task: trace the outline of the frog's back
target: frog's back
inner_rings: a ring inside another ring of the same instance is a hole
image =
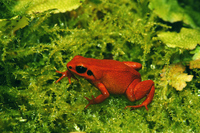
[[[100,59],[86,58],[86,60],[84,60],[84,64],[87,64],[93,67],[95,67],[103,70],[103,69],[107,70],[111,70],[111,71],[113,70],[118,71],[125,70],[127,69],[127,65],[126,65],[122,62],[114,60],[106,59]]]
[[[114,60],[104,59],[95,59],[91,58],[79,57],[79,58],[75,60],[79,63],[76,64],[84,64],[84,66],[93,72],[94,76],[97,80],[95,82],[97,81],[103,83],[107,89],[111,94],[123,94],[131,83],[132,83],[134,79],[140,79],[140,73],[126,65],[122,62]]]
[[[101,81],[105,86],[110,93],[113,94],[121,94],[125,93],[125,92],[128,87],[133,81],[135,79],[140,79],[140,73],[134,69],[126,65],[122,62],[113,60],[99,60],[98,63],[99,64],[95,63],[96,67],[98,67],[103,72],[102,76]]]

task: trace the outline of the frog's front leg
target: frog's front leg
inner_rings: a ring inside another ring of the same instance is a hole
[[[54,83],[57,83],[65,77],[68,77],[68,80],[71,85],[71,77],[77,80],[78,80],[71,72],[67,70],[68,71],[61,72],[56,70],[56,72],[62,74],[62,76]]]
[[[97,86],[97,87],[101,92],[103,94],[101,94],[95,98],[92,94],[92,99],[90,99],[86,97],[85,97],[89,102],[89,104],[84,108],[86,109],[89,105],[93,104],[97,104],[102,102],[109,97],[109,93],[106,88],[102,83],[98,83]]]
[[[134,106],[126,106],[125,108],[129,107],[132,108],[139,108],[144,106],[146,109],[147,110],[148,110],[147,106],[153,99],[155,91],[154,82],[152,80],[148,80],[140,82],[140,79],[135,79],[129,86],[126,91],[126,94],[129,100],[132,101],[138,100],[146,96],[146,99],[144,100],[142,104]]]

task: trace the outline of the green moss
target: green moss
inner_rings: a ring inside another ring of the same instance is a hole
[[[128,0],[122,1],[115,0],[109,1],[102,0],[98,1],[93,0],[92,2],[86,0],[78,9],[68,12],[54,14],[50,10],[33,14],[27,14],[25,7],[18,12],[8,12],[14,4],[10,5],[4,1],[0,8],[5,10],[6,14],[2,19],[18,16],[16,23],[8,22],[1,27],[0,42],[0,120],[0,132],[71,132],[75,131],[92,132],[198,132],[200,125],[199,86],[200,88],[199,78],[200,72],[198,68],[192,69],[188,69],[189,62],[193,60],[194,56],[199,54],[198,47],[192,51],[175,46],[175,48],[168,47],[165,41],[161,42],[157,37],[160,32],[166,32],[174,29],[172,25],[168,25],[157,17],[148,7],[148,1],[144,0],[140,1],[132,1]],[[136,105],[141,103],[144,99],[135,102],[131,102],[123,95],[112,95],[101,104],[92,105],[85,109],[83,108],[89,103],[83,96],[91,97],[91,95],[98,96],[100,91],[83,79],[79,78],[79,81],[72,79],[71,86],[65,78],[57,84],[54,84],[60,75],[56,74],[55,70],[66,71],[66,64],[76,55],[100,59],[107,58],[122,61],[134,61],[142,63],[143,67],[140,71],[143,80],[152,79],[155,83],[156,91],[152,103],[148,105],[149,111],[144,108],[134,110],[124,109],[125,105]],[[187,84],[183,91],[177,91],[169,85],[167,81],[161,82],[160,74],[164,67],[175,63],[180,63],[187,67],[184,72],[194,76],[193,80]],[[21,26],[12,34],[10,33],[24,15],[29,20],[25,27]]]

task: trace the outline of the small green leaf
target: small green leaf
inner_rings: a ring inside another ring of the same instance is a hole
[[[168,47],[177,47],[186,49],[190,49],[191,50],[195,48],[197,44],[200,44],[200,31],[196,29],[194,29],[182,28],[180,32],[181,33],[173,32],[162,32],[158,34],[158,38],[164,42]]]
[[[12,29],[13,33],[18,30],[18,29],[23,28],[27,25],[29,24],[28,19],[28,17],[27,19],[24,15],[16,24],[14,28]]]
[[[193,54],[195,55],[191,58],[194,60],[199,60],[200,58],[200,47],[198,46],[195,50],[190,52],[192,54]]]
[[[200,46],[197,46],[199,47],[195,47],[197,48],[189,53],[194,54],[193,58],[192,56],[192,61],[190,61],[190,66],[189,64],[190,68],[190,69],[199,68],[200,68]]]
[[[6,30],[8,30],[3,26],[9,25],[9,27],[12,32],[12,34],[16,31],[20,29],[20,28],[24,28],[25,26],[29,24],[28,20],[24,15],[23,17],[16,16],[14,17],[10,18],[12,19],[0,19],[0,31],[2,32]]]

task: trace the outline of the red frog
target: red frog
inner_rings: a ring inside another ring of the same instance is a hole
[[[110,94],[126,94],[127,98],[131,101],[139,100],[144,97],[146,97],[146,98],[142,103],[142,104],[134,106],[127,106],[124,108],[134,108],[132,109],[143,107],[143,106],[148,110],[147,106],[152,100],[154,96],[155,91],[154,82],[150,80],[141,81],[141,76],[138,70],[140,70],[142,66],[140,63],[134,62],[122,62],[113,60],[105,59],[100,60],[102,59],[87,58],[77,55],[71,61],[67,63],[67,69],[65,72],[55,71],[63,75],[56,81],[56,83],[60,81],[63,77],[68,77],[69,82],[71,85],[71,77],[75,79],[77,78],[73,75],[77,75],[86,79],[97,88],[101,91],[101,94],[95,98],[92,94],[92,99],[85,97],[89,102],[87,106],[85,108],[92,104],[97,104],[102,102],[109,97]]]

